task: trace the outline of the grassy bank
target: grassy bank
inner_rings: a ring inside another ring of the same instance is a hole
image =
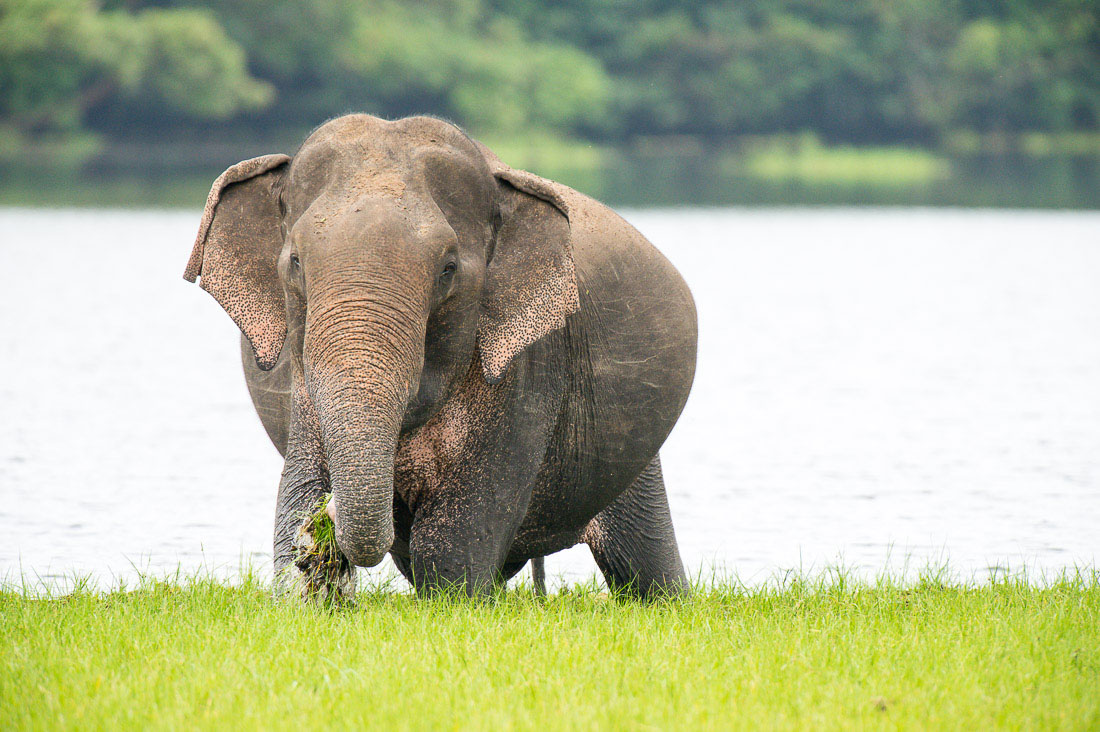
[[[609,599],[589,589],[559,594],[542,603],[521,589],[490,603],[426,601],[380,589],[361,594],[357,607],[336,611],[273,602],[263,584],[251,580],[234,587],[211,581],[145,585],[135,590],[36,598],[18,589],[0,594],[0,728],[89,727],[317,728],[330,723],[346,728],[663,728],[912,726],[930,728],[1042,727],[1095,728],[1100,720],[1100,586],[1095,573],[1086,579],[1065,580],[1039,588],[1013,581],[978,587],[925,582],[906,588],[885,581],[869,586],[833,581],[752,589],[715,586],[685,603],[645,605]]]

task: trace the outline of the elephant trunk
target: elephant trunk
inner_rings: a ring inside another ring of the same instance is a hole
[[[416,391],[423,363],[425,319],[408,311],[420,309],[413,298],[380,298],[374,294],[349,298],[334,306],[316,309],[307,319],[305,347],[306,379],[317,413],[335,510],[336,539],[340,549],[353,566],[373,567],[382,561],[394,540],[393,503],[395,453],[403,417],[410,395]]]

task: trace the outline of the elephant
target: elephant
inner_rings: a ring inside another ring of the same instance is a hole
[[[508,165],[456,125],[429,115],[387,120],[361,113],[331,119],[311,132],[294,155],[270,154],[234,164],[213,182],[184,277],[210,293],[239,327],[246,382],[256,413],[285,462],[278,488],[273,555],[277,578],[295,588],[295,547],[303,514],[326,496],[351,593],[355,567],[377,566],[387,554],[420,595],[451,587],[472,596],[485,596],[533,560],[585,542],[610,588],[641,598],[690,594],[673,526],[658,453],[686,403],[696,370],[697,320],[692,294],[672,264],[619,214],[575,190]]]

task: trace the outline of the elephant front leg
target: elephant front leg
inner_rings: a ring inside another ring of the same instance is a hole
[[[419,504],[414,515],[409,545],[410,565],[412,582],[418,593],[429,594],[440,591],[455,591],[472,597],[488,595],[497,581],[527,503],[504,505],[492,499],[492,493],[470,492],[456,486]]]
[[[274,545],[276,588],[280,595],[330,602],[349,601],[355,594],[355,576],[354,569],[336,546],[332,529],[316,531],[318,509],[322,512],[321,522],[333,520],[325,511],[329,493],[328,485],[324,480],[312,479],[302,482],[284,477],[280,487],[277,506]],[[317,533],[328,534],[327,543],[325,538]]]
[[[284,467],[278,490],[273,547],[276,590],[279,595],[331,601],[351,599],[355,590],[354,570],[333,544],[325,552],[322,538],[315,535],[316,522],[313,518],[318,510],[323,508],[330,489],[325,471],[319,431],[302,384],[298,382],[294,391],[293,412]]]
[[[430,422],[402,440],[395,460],[395,489],[411,512],[407,553],[413,585],[421,593],[451,588],[472,596],[487,595],[504,575],[504,567],[519,527],[526,514],[554,426],[555,406],[561,398],[560,391],[518,388],[527,373],[517,366],[505,381],[491,387],[486,383],[480,363],[475,360],[462,387]],[[398,520],[398,534],[404,533]]]

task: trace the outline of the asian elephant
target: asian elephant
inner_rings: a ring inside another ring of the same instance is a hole
[[[432,117],[389,121],[361,114],[331,120],[312,132],[294,156],[268,155],[235,164],[214,182],[185,275],[215,297],[241,330],[245,376],[255,408],[285,463],[278,492],[274,545],[276,576],[293,579],[295,538],[303,516],[328,491],[338,547],[351,566],[375,566],[388,554],[419,592],[451,584],[477,596],[519,571],[527,561],[585,542],[609,584],[644,597],[688,592],[657,453],[684,407],[695,371],[697,330],[694,300],[677,271],[643,236],[607,207],[571,189],[507,165],[457,127]]]

